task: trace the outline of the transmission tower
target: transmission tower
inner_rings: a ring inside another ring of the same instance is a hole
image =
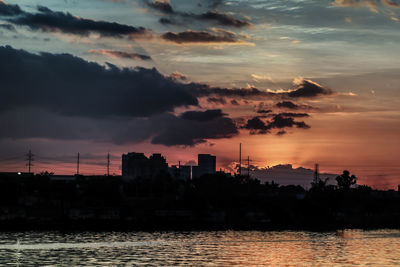
[[[30,149],[27,155],[26,153],[26,159],[28,162],[27,164],[28,168],[28,172],[30,175],[31,171],[31,167],[34,166],[32,163],[34,160],[34,153],[33,155]]]
[[[241,175],[242,160],[242,145],[240,142],[239,160],[239,175]]]
[[[107,176],[111,175],[109,174],[110,166],[110,155],[108,151],[107,158]]]
[[[248,155],[247,162],[247,176],[250,177],[250,158]]]
[[[319,178],[319,164],[317,164],[319,163],[315,164],[314,179],[314,184],[318,184],[320,179]]]
[[[78,151],[77,158],[77,175],[79,175],[80,161],[80,154]]]

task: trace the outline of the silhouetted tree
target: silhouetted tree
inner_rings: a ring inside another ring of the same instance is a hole
[[[346,190],[350,188],[352,184],[353,185],[356,184],[357,179],[355,175],[351,175],[350,177],[350,172],[346,170],[344,170],[342,175],[336,177],[336,180],[339,188],[342,189]]]
[[[313,190],[323,191],[326,188],[328,180],[330,179],[328,178],[327,178],[323,180],[321,179],[319,179],[318,182],[313,182],[311,183],[312,189]]]

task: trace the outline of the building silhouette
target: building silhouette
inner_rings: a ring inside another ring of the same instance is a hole
[[[165,158],[160,154],[153,154],[148,158],[142,153],[138,153],[133,152],[122,155],[122,174],[123,178],[134,179],[141,177],[142,178],[150,178],[155,176],[161,173],[166,173],[168,170],[168,165]]]
[[[198,166],[193,166],[192,169],[192,177],[194,178],[199,177],[206,174],[215,174],[216,172],[216,156],[215,156],[208,154],[198,154]]]
[[[183,166],[179,165],[179,166],[175,165],[172,165],[172,166],[168,168],[168,170],[172,178],[187,181],[191,179],[191,173],[192,169],[191,166]]]

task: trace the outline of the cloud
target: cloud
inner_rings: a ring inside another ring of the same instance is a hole
[[[400,8],[400,4],[395,2],[391,0],[381,0],[381,1],[384,5],[388,7],[393,8],[399,9]]]
[[[213,95],[225,97],[236,98],[252,98],[256,99],[263,98],[274,97],[278,94],[269,92],[262,91],[256,88],[230,88],[212,87],[205,84],[191,83],[187,85],[192,88],[191,90],[196,96],[201,97]]]
[[[240,105],[237,100],[233,99],[232,98],[231,103],[232,105],[236,105],[236,106]]]
[[[165,1],[160,1],[154,0],[156,1],[148,2],[147,5],[154,9],[158,10],[164,13],[170,14],[174,13],[174,11],[172,7],[169,2]]]
[[[163,1],[155,0],[147,2],[148,6],[165,14],[179,16],[185,19],[190,19],[204,21],[213,21],[217,24],[222,26],[226,26],[239,28],[252,26],[252,24],[246,20],[238,19],[229,14],[216,11],[211,11],[211,10],[201,14],[197,14],[185,12],[175,11],[169,2],[170,1]],[[164,18],[159,21],[164,24],[184,24],[176,22],[172,23],[171,19]]]
[[[231,118],[223,116],[221,112],[215,110],[210,112],[206,111],[202,113],[190,113],[170,121],[168,121],[168,126],[158,132],[151,141],[154,144],[162,144],[168,146],[174,146],[178,145],[189,146],[193,146],[197,144],[205,143],[209,139],[213,139],[230,138],[238,134],[237,126],[236,125]],[[192,119],[187,119],[188,116]]]
[[[269,122],[268,127],[271,128],[275,128],[279,129],[286,128],[290,128],[295,126],[298,128],[307,129],[311,127],[306,124],[307,123],[301,122],[297,122],[291,117],[285,116],[285,114],[276,114],[278,115],[274,115],[271,122]]]
[[[267,134],[270,128],[258,117],[254,117],[254,118],[249,119],[245,125],[242,128],[250,130],[252,134]]]
[[[280,115],[286,117],[294,117],[292,118],[296,117],[298,118],[301,117],[309,117],[309,114],[305,113],[280,113],[277,115]]]
[[[289,98],[290,97],[296,98],[307,97],[315,97],[321,95],[330,95],[334,93],[329,89],[327,89],[323,87],[317,83],[300,77],[301,78],[298,78],[294,79],[293,84],[296,88],[294,89],[288,93]]]
[[[161,38],[168,41],[179,44],[186,44],[184,43],[194,44],[198,43],[199,44],[215,43],[236,44],[250,44],[239,39],[239,38],[235,33],[226,31],[218,30],[220,31],[212,33],[205,31],[199,31],[187,30],[187,31],[175,33],[176,32],[167,32],[161,35]]]
[[[8,126],[4,130],[0,132],[0,140],[9,138],[20,140],[34,138],[41,138],[59,140],[81,140],[111,143],[119,145],[126,144],[133,144],[148,141],[154,144],[158,144],[168,146],[192,146],[206,142],[211,139],[230,138],[238,134],[237,128],[234,122],[229,118],[224,115],[211,117],[207,120],[188,120],[170,113],[159,114],[148,118],[130,118],[120,119],[92,118],[60,115],[36,108],[21,108],[17,110],[11,110],[4,113],[0,113],[0,123]],[[204,113],[209,114],[206,110]]]
[[[160,18],[159,21],[161,24],[167,25],[171,25],[180,24],[171,19],[167,18]]]
[[[282,113],[278,114],[271,114],[272,120],[264,122],[259,115],[250,119],[247,122],[242,128],[250,130],[250,134],[264,134],[268,133],[273,129],[279,129],[290,128],[295,127],[303,129],[308,129],[311,127],[302,121],[295,121],[294,118],[301,117],[307,117],[310,115],[303,113]]]
[[[146,55],[141,55],[143,54],[129,52],[112,50],[97,50],[91,49],[93,50],[89,50],[89,53],[103,55],[113,58],[122,58],[136,60],[151,60],[151,57]]]
[[[0,111],[24,107],[38,107],[58,113],[68,115],[94,117],[121,116],[135,117],[146,116],[172,111],[177,107],[198,106],[198,100],[184,85],[167,78],[154,69],[137,68],[133,69],[127,68],[121,69],[109,63],[107,67],[67,54],[52,54],[48,53],[34,54],[21,50],[16,50],[9,46],[0,47],[0,73],[1,77],[0,88],[2,94]]]
[[[212,109],[214,110],[198,111],[187,111],[180,115],[180,119],[181,118],[185,120],[202,121],[207,121],[223,117],[227,114],[223,113],[221,109]]]
[[[366,7],[370,9],[370,11],[375,13],[379,13],[378,9],[380,7],[378,6],[383,6],[394,9],[398,9],[400,8],[400,4],[394,1],[390,0],[335,0],[332,2],[332,6],[333,5],[341,7]]]
[[[225,98],[221,97],[209,97],[211,98],[207,98],[207,101],[208,103],[219,104],[223,105],[227,103]]]
[[[247,27],[251,26],[252,24],[247,21],[243,20],[237,19],[227,14],[214,11],[209,11],[203,14],[195,16],[200,20],[215,21],[220,25],[225,26],[229,26],[238,28]]]
[[[281,108],[286,108],[295,110],[301,108],[298,105],[290,101],[283,101],[278,103],[277,102],[276,107]]]
[[[296,78],[293,82],[295,88],[291,90],[285,91],[280,91],[276,92],[270,90],[264,91],[254,87],[242,88],[230,88],[212,87],[208,85],[204,84],[192,83],[188,84],[189,87],[193,87],[192,90],[196,96],[201,97],[213,95],[226,97],[233,98],[241,98],[258,100],[267,99],[279,99],[302,98],[312,98],[334,94],[335,93],[331,90],[323,87],[317,83],[312,81],[301,78]],[[303,109],[312,109],[313,107],[306,105],[302,105],[298,107],[300,107]]]
[[[281,185],[300,185],[304,187],[310,187],[314,176],[314,170],[301,167],[297,168],[293,168],[292,164],[283,164],[265,168],[253,166],[251,169],[251,176],[256,178],[264,182],[269,182],[274,181]],[[320,175],[321,179],[329,178],[329,183],[336,183],[335,179],[338,174],[322,173]]]
[[[171,79],[178,81],[180,80],[181,81],[185,81],[187,80],[187,76],[185,74],[178,72],[175,72],[171,73],[168,77]]]
[[[5,29],[9,31],[16,31],[15,27],[13,25],[9,24],[0,24],[0,28]]]
[[[131,38],[149,35],[150,31],[142,27],[135,27],[114,22],[98,21],[78,17],[74,16],[69,13],[59,12],[53,11],[46,7],[40,6],[38,8],[38,13],[30,13],[24,12],[19,15],[7,20],[17,25],[27,26],[33,30],[41,30],[45,32],[59,32],[84,36],[87,36],[91,33],[96,33],[102,36],[119,38],[123,37],[127,37]]]
[[[268,110],[262,109],[259,110],[257,110],[257,113],[261,114],[265,114],[270,113],[273,111],[269,109]]]
[[[23,14],[24,12],[18,5],[6,4],[5,2],[1,1],[0,2],[0,16],[14,16]]]

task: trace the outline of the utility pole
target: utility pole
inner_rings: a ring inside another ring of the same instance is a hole
[[[250,159],[248,155],[247,162],[248,167],[247,170],[247,176],[250,177]]]
[[[240,142],[239,160],[239,175],[241,175],[241,171],[242,161],[242,155],[241,157],[242,149],[242,145]]]
[[[319,164],[317,164],[319,163],[315,164],[314,179],[314,183],[316,186],[319,182]]]
[[[80,160],[80,154],[78,151],[77,158],[77,175],[79,175]]]
[[[25,159],[29,162],[27,164],[28,168],[28,172],[30,175],[31,171],[31,167],[34,166],[32,163],[34,160],[34,153],[33,155],[30,149],[27,155],[26,153],[26,157],[28,157]]]
[[[109,174],[110,164],[110,155],[108,151],[107,158],[107,176],[111,175]]]

